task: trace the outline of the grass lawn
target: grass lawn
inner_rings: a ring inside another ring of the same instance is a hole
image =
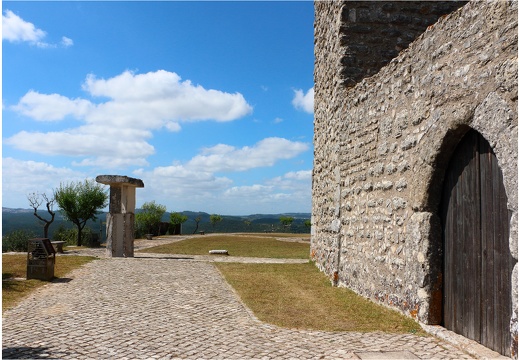
[[[281,238],[301,238],[310,241],[310,237],[311,235],[307,233],[258,233],[254,233],[254,236],[266,237]],[[252,235],[249,233],[236,233],[239,235]]]
[[[26,278],[27,264],[27,254],[17,254],[15,255],[2,255],[2,312],[14,306],[33,290],[48,283],[49,282],[34,279],[28,280],[15,280],[15,278]],[[84,264],[96,259],[95,257],[81,256],[57,256],[55,266],[55,277],[59,278],[63,277],[68,273]]]
[[[275,239],[271,237],[246,235],[220,235],[216,236],[208,235],[196,237],[173,243],[149,248],[141,250],[138,252],[173,254],[200,255],[208,255],[210,250],[228,250],[229,256],[252,257],[275,258],[289,258],[308,259],[310,252],[310,244],[304,243],[281,241]]]
[[[309,262],[305,264],[255,264],[215,263],[228,282],[233,286],[244,302],[255,314],[260,320],[283,327],[290,328],[335,331],[349,331],[362,332],[379,331],[395,333],[412,333],[422,335],[426,334],[418,324],[412,319],[404,316],[397,312],[376,304],[359,296],[352,291],[344,288],[333,287],[327,277],[317,269],[315,265]]]
[[[329,280],[312,262],[302,264],[258,264],[214,263],[228,282],[233,286],[244,302],[260,320],[287,328],[307,329],[331,331],[351,331],[360,332],[381,331],[395,333],[411,333],[426,335],[419,325],[412,319],[358,296],[349,289],[332,287]],[[144,252],[183,254],[206,254],[213,249],[227,249],[231,255],[249,257],[292,258],[309,259],[309,244],[296,242],[280,241],[268,236],[244,235],[234,235],[203,236],[196,237],[166,245],[145,249]],[[3,289],[2,293],[3,311],[14,306],[32,290],[47,283],[39,280],[16,280],[12,278],[26,278],[26,254],[18,255],[3,255]],[[55,277],[63,277],[71,270],[95,259],[94,257],[76,256],[58,256],[56,260]]]

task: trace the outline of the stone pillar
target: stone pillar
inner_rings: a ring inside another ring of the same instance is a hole
[[[96,177],[97,182],[110,186],[110,193],[109,214],[107,214],[107,231],[106,252],[108,257],[134,257],[134,227],[136,196],[136,188],[141,188],[145,186],[142,180],[118,175],[101,175]]]

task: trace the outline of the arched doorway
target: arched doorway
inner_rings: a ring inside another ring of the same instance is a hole
[[[444,258],[443,273],[443,325],[448,329],[476,341],[504,355],[510,355],[510,321],[512,309],[511,290],[511,274],[514,263],[509,248],[509,227],[510,217],[507,207],[507,200],[501,171],[496,158],[488,142],[476,131],[470,130],[459,143],[451,159],[445,175],[440,213],[443,229]]]

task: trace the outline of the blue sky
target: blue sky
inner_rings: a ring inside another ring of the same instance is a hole
[[[4,2],[2,8],[2,200],[4,207],[28,208],[27,193],[50,192],[62,183],[93,178],[102,174],[131,176],[142,179],[146,187],[137,191],[137,208],[151,199],[166,206],[169,212],[187,210],[230,215],[311,211],[311,178],[313,155],[313,3],[309,1],[271,2],[234,1],[228,2]]]

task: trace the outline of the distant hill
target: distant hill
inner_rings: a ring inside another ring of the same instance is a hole
[[[258,214],[243,216],[228,216],[222,215],[223,220],[214,227],[210,222],[210,214],[203,212],[183,211],[182,214],[188,217],[188,220],[182,225],[182,234],[192,234],[196,227],[195,219],[200,216],[199,226],[197,231],[204,231],[207,233],[217,232],[221,233],[232,232],[280,232],[287,231],[295,233],[309,233],[310,229],[305,226],[305,221],[310,220],[311,214],[307,213]],[[43,236],[43,227],[40,222],[33,214],[33,209],[15,209],[2,207],[2,235],[8,234],[16,230],[24,229],[33,232],[36,237]],[[55,231],[61,226],[68,228],[72,228],[73,224],[65,220],[61,214],[57,212],[55,219],[49,229],[49,236],[52,238]],[[90,221],[87,225],[95,232],[101,232],[102,239],[106,237],[105,230],[105,225],[106,213],[103,213],[98,216],[98,221],[94,222]],[[280,216],[289,216],[295,219],[290,229],[283,229],[280,222]],[[49,218],[48,214],[43,209],[38,212],[43,218]],[[163,222],[168,222],[170,214],[167,212],[163,217]],[[141,209],[136,209],[137,214]]]
[[[16,230],[25,230],[33,233],[37,237],[43,237],[43,223],[33,215],[34,211],[33,209],[15,209],[2,207],[2,235],[8,234]],[[67,229],[75,227],[71,222],[65,220],[59,211],[56,211],[55,219],[49,229],[49,235],[52,239],[53,234],[61,227],[67,228]],[[97,233],[101,230],[102,236],[105,236],[104,222],[106,217],[105,213],[99,215],[97,222],[90,221],[86,224],[92,230]],[[40,216],[46,219],[50,219],[50,215],[43,209],[38,212]]]

